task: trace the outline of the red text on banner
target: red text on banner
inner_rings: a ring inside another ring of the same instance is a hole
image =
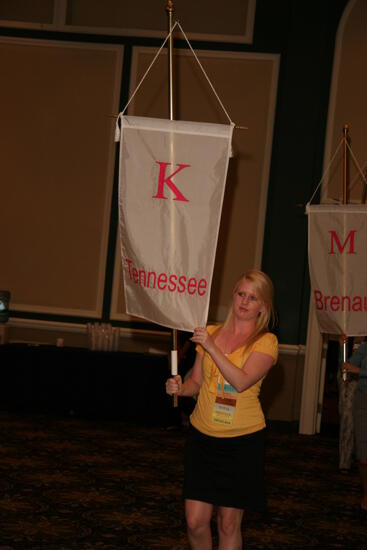
[[[354,237],[357,230],[351,230],[348,234],[342,246],[338,236],[335,230],[330,230],[329,232],[331,237],[330,244],[330,250],[329,254],[335,254],[334,247],[334,241],[338,249],[340,254],[342,254],[349,241],[349,251],[347,251],[347,254],[355,254],[354,247]]]
[[[185,168],[191,167],[187,164],[176,164],[179,168],[171,174],[167,176],[166,175],[167,166],[171,166],[171,163],[156,161],[160,168],[158,180],[158,187],[156,195],[153,196],[153,198],[163,199],[166,200],[167,198],[164,194],[164,185],[166,184],[175,195],[175,197],[173,200],[188,202],[188,200],[180,191],[176,186],[172,180],[172,178]]]

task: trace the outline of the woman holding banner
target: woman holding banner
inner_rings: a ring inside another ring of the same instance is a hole
[[[198,346],[192,374],[184,383],[179,375],[167,380],[166,390],[169,395],[189,396],[198,395],[197,403],[190,419],[191,423],[185,450],[185,465],[184,492],[188,537],[192,548],[203,550],[212,548],[212,539],[210,526],[214,505],[217,509],[219,548],[229,550],[242,548],[241,523],[245,507],[260,510],[265,509],[264,465],[265,421],[259,400],[259,394],[262,381],[277,359],[278,345],[276,337],[267,330],[273,315],[273,285],[268,276],[260,271],[252,270],[241,277],[234,288],[232,305],[224,325],[195,328],[192,340]]]
[[[342,371],[358,375],[358,381],[354,396],[353,410],[355,439],[356,455],[358,461],[361,480],[362,484],[363,494],[361,502],[361,510],[363,514],[367,514],[367,342],[363,342],[353,353],[347,362],[342,363]]]

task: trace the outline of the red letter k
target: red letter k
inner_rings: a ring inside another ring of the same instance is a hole
[[[188,200],[180,191],[173,182],[172,179],[173,177],[185,168],[190,167],[190,165],[184,164],[177,164],[178,168],[176,171],[166,177],[166,172],[167,166],[171,165],[171,163],[168,163],[156,161],[159,164],[160,168],[158,183],[158,189],[156,195],[153,196],[153,198],[164,199],[168,199],[164,194],[164,185],[166,184],[175,195],[175,198],[172,200],[176,200],[188,202]]]

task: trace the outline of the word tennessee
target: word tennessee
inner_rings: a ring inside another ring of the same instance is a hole
[[[140,286],[155,289],[159,291],[167,291],[173,293],[185,294],[203,296],[207,293],[207,280],[204,278],[199,279],[193,276],[191,277],[185,275],[169,274],[164,272],[158,273],[154,271],[148,271],[145,269],[138,269],[129,258],[125,258],[125,262],[128,268],[128,274],[130,279],[136,284]]]

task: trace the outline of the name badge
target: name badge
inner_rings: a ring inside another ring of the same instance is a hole
[[[213,410],[213,414],[212,419],[214,423],[229,425],[232,425],[234,417],[236,404],[236,400],[229,398],[225,398],[217,396],[214,405]]]
[[[221,385],[220,377],[218,375],[217,391],[218,393],[214,404],[213,411],[212,419],[214,423],[228,425],[232,425],[234,417],[235,412],[237,395],[237,390],[225,380],[223,382],[223,389]]]

